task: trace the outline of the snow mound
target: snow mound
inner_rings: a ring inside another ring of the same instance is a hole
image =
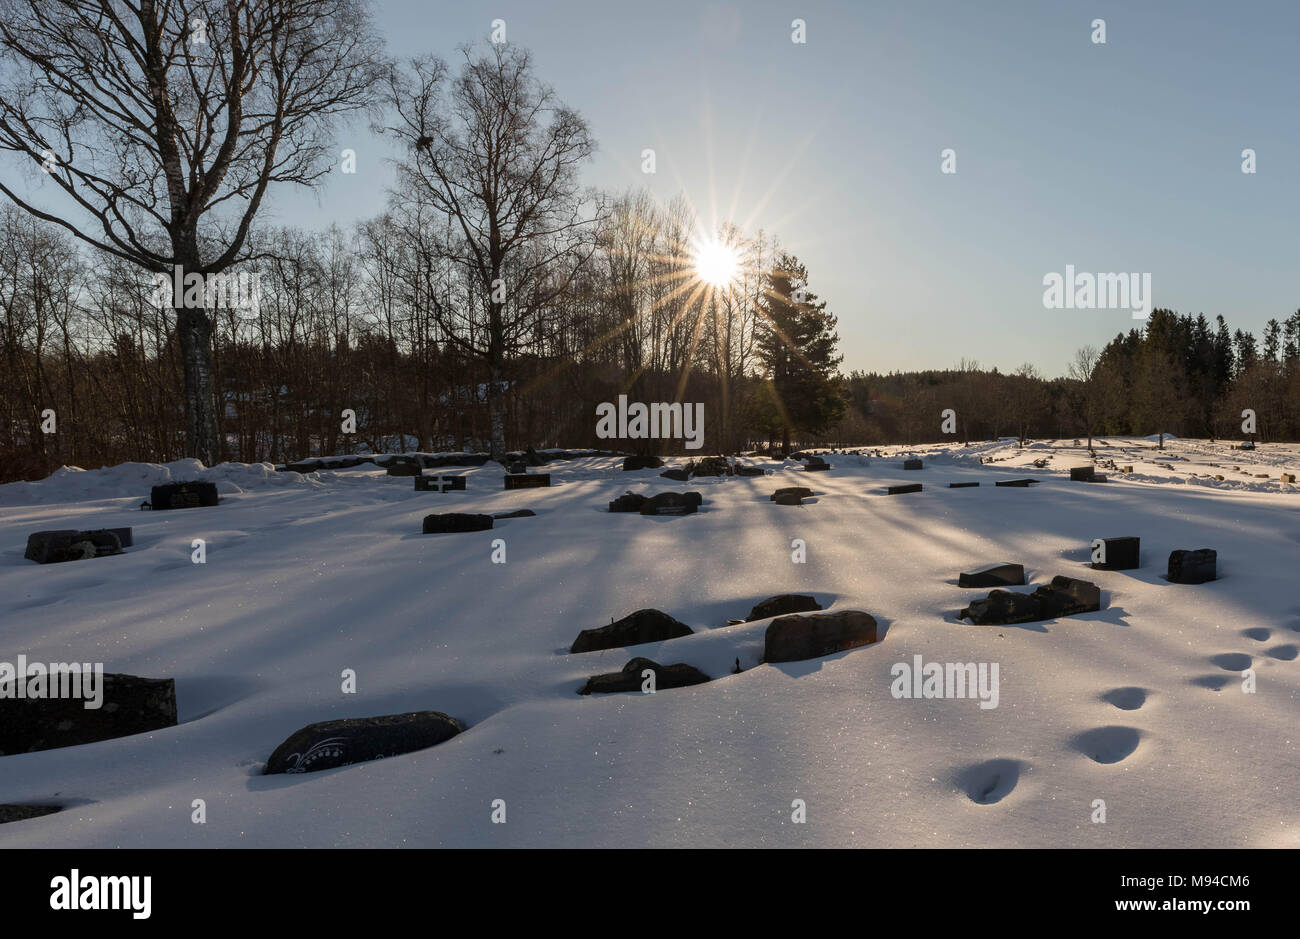
[[[279,473],[271,463],[222,463],[209,469],[198,459],[187,458],[164,464],[129,462],[93,470],[64,465],[42,480],[31,482],[17,482],[0,485],[0,506],[9,506],[82,502],[121,498],[147,499],[153,486],[182,481],[214,482],[222,495],[239,494],[252,489],[287,487],[309,488],[320,483],[297,473]]]

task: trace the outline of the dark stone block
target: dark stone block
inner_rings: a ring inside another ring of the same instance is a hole
[[[147,679],[129,675],[108,673],[103,675],[102,704],[98,709],[85,709],[86,697],[31,698],[0,698],[0,755],[31,752],[84,744],[157,730],[177,724],[175,689],[173,679]],[[53,684],[47,684],[47,690],[54,690]]]
[[[764,661],[770,663],[797,661],[824,656],[874,643],[878,640],[877,623],[873,617],[861,611],[848,610],[829,613],[782,616],[771,623],[765,633]]]
[[[218,496],[216,485],[211,482],[188,481],[177,483],[173,483],[152,487],[149,503],[154,510],[165,510],[213,506],[218,505]]]
[[[662,468],[665,462],[660,458],[656,456],[645,456],[631,455],[624,458],[623,471],[637,471],[645,469]]]
[[[887,494],[891,495],[912,493],[923,491],[922,484],[906,484],[887,487]]]
[[[1139,567],[1140,538],[1135,536],[1125,536],[1116,538],[1100,539],[1104,545],[1104,561],[1091,563],[1094,569],[1105,570],[1122,570],[1135,569]]]
[[[1001,563],[993,563],[977,568],[972,571],[960,573],[958,586],[962,588],[988,588],[1021,585],[1026,583],[1023,565],[1006,562]]]
[[[1073,481],[1092,481],[1095,473],[1095,466],[1091,465],[1075,467],[1070,468],[1070,479]]]
[[[712,477],[733,475],[734,471],[730,463],[725,457],[719,456],[703,457],[695,463],[694,475],[698,477],[708,476]]]
[[[948,484],[948,488],[964,488],[979,487],[981,483],[977,482],[954,482]]]
[[[131,526],[98,530],[116,535],[121,548],[133,547],[133,534]]]
[[[770,501],[777,501],[779,496],[784,495],[795,495],[803,498],[812,497],[814,494],[813,490],[807,487],[797,486],[795,487],[785,487],[777,489],[774,494],[770,497]]]
[[[528,464],[520,459],[506,464],[506,472],[513,475],[526,474],[528,469]]]
[[[903,464],[903,470],[923,470],[923,461],[919,459],[906,459]]]
[[[452,476],[448,475],[434,476],[417,475],[414,480],[414,491],[446,492],[451,491],[466,491],[466,476],[460,475]]]
[[[661,473],[660,476],[666,478],[676,481],[688,481],[690,477],[690,472],[685,469],[676,468],[667,470]]]
[[[823,462],[819,463],[810,462],[804,467],[804,472],[821,471],[827,471],[832,468],[830,465]]]
[[[957,615],[961,618],[968,618],[976,625],[999,625],[1033,622],[1100,610],[1100,590],[1096,585],[1077,579],[1057,575],[1049,585],[1042,585],[1029,595],[994,589],[987,598],[974,601]]]
[[[424,534],[437,533],[461,533],[488,530],[493,527],[493,516],[484,514],[445,513],[447,514],[432,514],[424,517],[422,530]]]
[[[421,475],[421,468],[416,462],[398,462],[394,461],[389,463],[386,467],[386,473],[388,476],[409,477]]]
[[[582,630],[571,646],[570,653],[581,653],[661,641],[692,634],[692,629],[665,613],[654,609],[643,609],[635,612],[609,625]]]
[[[786,594],[767,598],[753,607],[746,621],[750,622],[776,616],[823,610],[813,596],[808,595]]]
[[[698,492],[678,493],[669,492],[656,495],[646,500],[639,509],[641,515],[678,515],[695,513],[702,502],[702,498]]]
[[[761,467],[745,466],[735,466],[735,475],[745,477],[760,477],[765,475],[764,471]]]
[[[551,483],[550,474],[507,474],[504,478],[504,489],[509,490],[550,487]]]
[[[578,693],[584,695],[642,691],[643,673],[647,668],[654,673],[656,691],[705,683],[711,680],[706,675],[688,664],[659,665],[648,658],[638,657],[632,659],[618,672],[592,676]]]
[[[641,508],[647,500],[645,496],[628,492],[621,496],[610,502],[608,510],[611,512],[639,512]]]
[[[320,722],[300,729],[278,746],[268,760],[264,774],[301,773],[319,771],[421,750],[441,743],[466,730],[461,722],[441,712],[421,711],[403,714]]]
[[[55,813],[61,810],[62,806],[56,805],[24,805],[0,804],[0,824],[24,820],[43,816]]]
[[[1090,582],[1058,575],[1054,577],[1050,585],[1039,586],[1033,593],[1040,603],[1041,619],[1055,619],[1061,617],[1100,610],[1100,589]]]
[[[535,517],[536,513],[531,510],[523,509],[513,511],[494,513],[492,517],[495,519],[506,519],[528,517]]]
[[[770,501],[774,502],[778,505],[803,505],[802,499],[798,494],[790,492],[782,492],[773,496]]]
[[[1187,584],[1200,584],[1217,579],[1217,551],[1213,549],[1198,549],[1196,550],[1175,550],[1170,554],[1168,562],[1168,579],[1174,583]]]
[[[32,533],[28,538],[24,558],[43,564],[64,562],[119,554],[123,553],[118,535],[112,530],[101,530],[92,531],[56,530]],[[130,529],[125,529],[129,539]]]
[[[1041,619],[1041,611],[1038,599],[1032,595],[999,590],[994,590],[985,598],[976,600],[958,614],[959,618],[969,619],[976,625],[992,624],[997,625],[1031,622]]]
[[[1027,488],[1033,484],[1037,484],[1039,480],[1026,478],[1022,479],[998,481],[994,484],[998,487],[1006,487]]]

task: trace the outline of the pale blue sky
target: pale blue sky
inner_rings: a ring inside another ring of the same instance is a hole
[[[1156,305],[1226,317],[1232,326],[1252,329],[1300,307],[1296,226],[1300,213],[1300,2],[1254,0],[1116,2],[1112,0],[494,0],[377,0],[380,26],[394,55],[432,53],[454,60],[456,44],[486,38],[493,18],[506,19],[509,39],[532,50],[539,75],[588,119],[601,148],[584,181],[616,190],[644,183],[665,201],[681,190],[705,213],[772,231],[807,264],[812,285],[839,317],[845,367],[881,371],[950,366],[965,356],[1006,370],[1031,360],[1049,375],[1061,374],[1077,346],[1103,343],[1135,324],[1127,311],[1045,310],[1042,277],[1071,263],[1081,272],[1151,272]],[[321,195],[280,195],[272,205],[276,222],[311,226],[352,222],[381,209],[391,177],[385,144],[357,127],[339,141],[359,151],[357,175],[334,175]],[[640,152],[650,146],[658,152],[658,175],[640,173]],[[940,174],[940,150],[956,149],[958,173]],[[1258,174],[1241,173],[1241,150],[1258,152]],[[807,22],[807,44],[789,41],[794,17]],[[1106,19],[1107,44],[1092,44],[1090,22]]]

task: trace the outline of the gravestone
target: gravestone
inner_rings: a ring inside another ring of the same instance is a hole
[[[791,492],[783,492],[773,496],[770,501],[774,502],[778,505],[803,505],[803,500],[798,494]]]
[[[829,471],[831,466],[819,458],[814,457],[809,459],[808,463],[804,467],[804,472]]]
[[[1295,484],[1296,480],[1296,475],[1284,473],[1280,478],[1282,482],[1290,484]]]
[[[528,469],[528,464],[521,460],[516,460],[508,463],[506,467],[507,474],[515,475],[526,474]]]
[[[28,538],[24,558],[42,564],[55,563],[122,554],[121,539],[117,533],[125,531],[127,543],[131,543],[130,528],[124,529],[82,531],[74,530],[57,530],[32,533]]]
[[[1026,584],[1024,565],[1007,562],[998,563],[994,562],[967,572],[960,573],[958,586],[962,588],[987,588],[1022,585]]]
[[[30,684],[25,698],[0,698],[0,756],[78,745],[153,731],[177,725],[174,679],[149,679],[123,674],[105,673],[103,677],[101,708],[85,709],[86,697],[32,697]],[[59,680],[59,676],[49,676],[48,682]],[[55,691],[53,684],[46,684],[46,690]]]
[[[1124,473],[1129,474],[1133,473],[1133,465],[1126,465],[1121,467],[1120,471]]]
[[[660,468],[664,466],[664,461],[660,458],[656,456],[641,456],[631,455],[624,458],[623,471],[635,471],[652,468]]]
[[[40,817],[61,811],[62,805],[24,805],[0,804],[0,824],[2,824]]]
[[[581,631],[570,648],[570,653],[582,653],[649,643],[691,635],[693,631],[687,626],[667,614],[655,609],[642,609],[606,626],[590,628]]]
[[[923,469],[923,462],[919,459],[906,459],[903,464],[903,470],[919,470]]]
[[[760,477],[765,475],[764,471],[761,467],[747,466],[735,466],[735,473],[737,476],[750,477]]]
[[[149,505],[154,510],[168,510],[218,505],[218,495],[215,483],[196,481],[177,482],[152,487]]]
[[[791,662],[824,656],[874,643],[878,640],[877,623],[873,617],[863,611],[848,610],[807,615],[786,615],[773,620],[765,632],[763,661],[769,663]]]
[[[645,496],[628,492],[612,501],[608,505],[608,512],[639,512],[641,508],[647,500]]]
[[[690,477],[690,471],[682,468],[673,468],[665,471],[660,474],[661,477],[670,479],[676,481],[688,481]]]
[[[1071,481],[1092,481],[1095,473],[1095,466],[1089,465],[1087,466],[1072,467],[1069,472]]]
[[[504,490],[511,490],[531,488],[543,488],[552,486],[550,474],[524,474],[507,474],[504,478]]]
[[[1105,570],[1126,570],[1139,568],[1140,538],[1135,536],[1126,536],[1114,538],[1100,539],[1104,546],[1104,561],[1094,561],[1091,565],[1094,569]]]
[[[493,527],[493,516],[484,514],[445,513],[428,515],[424,517],[422,530],[423,534],[438,533],[462,533],[488,530]]]
[[[954,482],[948,484],[948,488],[964,488],[979,487],[981,483],[977,482]]]
[[[420,466],[413,461],[409,462],[403,461],[399,462],[395,461],[389,463],[386,467],[386,475],[390,476],[403,477],[419,476],[421,472]]]
[[[319,771],[417,751],[442,743],[466,730],[461,722],[441,712],[422,711],[402,714],[328,721],[312,724],[297,731],[276,748],[269,758],[264,773],[268,775],[288,773],[293,774]]]
[[[1217,580],[1217,551],[1213,549],[1198,549],[1196,550],[1175,550],[1169,555],[1167,577],[1172,582],[1182,584],[1198,584]]]
[[[1057,575],[1049,585],[1041,585],[1031,595],[995,589],[985,598],[973,601],[970,606],[959,612],[958,617],[970,619],[975,625],[1007,625],[1051,619],[1100,610],[1100,589],[1090,582]]]
[[[452,476],[447,475],[437,476],[416,475],[414,482],[415,491],[445,492],[452,491],[465,491],[467,477],[462,475]]]
[[[823,609],[812,595],[785,594],[767,598],[754,606],[746,620],[750,622],[781,615],[819,611]]]
[[[783,487],[776,490],[774,494],[770,497],[770,501],[777,501],[778,497],[782,495],[796,495],[802,498],[807,497],[812,497],[814,494],[813,490],[807,487],[795,486],[797,487]]]
[[[677,493],[669,492],[658,494],[645,500],[641,505],[639,511],[641,515],[682,515],[695,513],[702,503],[702,496],[697,492]]]
[[[733,475],[734,471],[730,463],[725,457],[719,456],[703,457],[695,463],[694,475],[698,477],[708,476],[712,477]]]
[[[896,485],[887,487],[887,494],[891,495],[913,493],[922,491],[922,484],[905,484],[901,485]]]
[[[705,683],[710,680],[708,676],[688,664],[659,665],[648,658],[634,657],[618,672],[602,674],[591,677],[577,693],[583,695],[641,691],[644,681],[643,672],[648,669],[654,674],[654,687],[656,691]]]
[[[506,519],[528,517],[535,517],[536,513],[531,510],[525,509],[511,511],[492,514],[493,519]]]
[[[1039,480],[1026,478],[1027,479],[1021,479],[997,481],[994,486],[1001,487],[1027,488],[1033,484],[1037,484]]]

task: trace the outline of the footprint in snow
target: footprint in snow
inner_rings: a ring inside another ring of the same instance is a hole
[[[1190,681],[1195,686],[1207,688],[1217,692],[1235,680],[1230,676],[1216,674],[1212,675],[1201,676]]]
[[[1272,657],[1280,660],[1287,661],[1295,660],[1300,653],[1300,647],[1293,644],[1284,644],[1272,648],[1268,650],[1267,654]]]
[[[1141,732],[1135,728],[1123,726],[1108,726],[1091,729],[1077,735],[1070,741],[1074,748],[1095,762],[1108,765],[1120,762],[1137,750],[1141,737]]]
[[[1247,638],[1260,642],[1267,641],[1271,635],[1271,631],[1263,627],[1247,628],[1241,631],[1241,635]]]
[[[986,805],[995,804],[1007,796],[1017,785],[1021,771],[1024,765],[1019,761],[1011,759],[995,759],[967,767],[956,776],[955,783],[975,804]]]
[[[1251,667],[1252,656],[1241,653],[1223,653],[1212,657],[1209,661],[1227,671],[1240,672]]]
[[[1120,709],[1128,711],[1137,710],[1145,704],[1148,693],[1145,689],[1137,687],[1120,687],[1107,692],[1100,696],[1102,700]]]

